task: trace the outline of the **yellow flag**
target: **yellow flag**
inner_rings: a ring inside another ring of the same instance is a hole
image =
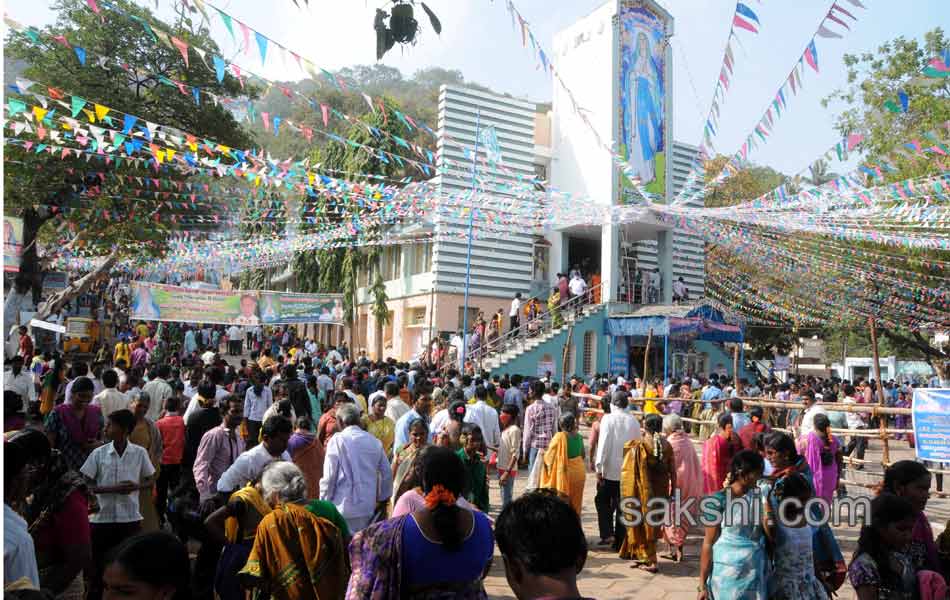
[[[83,111],[86,115],[90,123],[95,123],[95,113],[92,111],[87,109],[83,109]]]
[[[110,108],[97,104],[93,107],[95,108],[95,114],[98,120],[102,121],[103,119],[110,110]]]
[[[37,121],[37,122],[41,122],[45,117],[48,112],[48,110],[44,108],[38,106],[34,106],[32,111]]]
[[[166,148],[165,153],[166,151],[167,159],[171,162],[176,153],[176,151],[170,148]]]

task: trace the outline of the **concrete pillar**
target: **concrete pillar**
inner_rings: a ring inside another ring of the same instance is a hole
[[[661,290],[660,299],[662,303],[672,304],[673,259],[673,231],[661,231],[657,233],[657,258],[661,276]]]
[[[607,224],[602,226],[601,243],[601,275],[602,283],[601,292],[602,302],[614,302],[618,300],[618,288],[620,280],[620,270],[619,265],[620,255],[618,226]]]
[[[551,286],[556,280],[557,273],[567,273],[568,269],[568,240],[567,235],[559,231],[554,231],[549,234],[548,238],[551,243],[549,259],[549,281],[545,282],[546,286]],[[550,294],[550,288],[547,288],[546,294]]]

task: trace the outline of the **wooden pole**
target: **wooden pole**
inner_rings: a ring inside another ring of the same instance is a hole
[[[644,364],[641,388],[641,398],[645,397],[645,392],[647,384],[649,360],[649,355],[651,347],[653,333],[653,329],[650,327],[648,334],[644,356]]]
[[[739,373],[739,344],[736,344],[734,351],[734,358],[733,362],[734,372],[734,385],[737,395],[741,396],[741,389]]]
[[[873,317],[868,319],[872,344],[874,374],[878,393],[878,401],[879,407],[885,407],[885,399],[880,369],[880,363],[876,327]],[[887,415],[879,415],[879,421],[881,438],[883,442],[882,457],[882,466],[885,470],[889,463],[889,448],[887,432]]]

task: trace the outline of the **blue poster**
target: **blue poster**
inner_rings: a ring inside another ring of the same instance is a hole
[[[611,338],[610,349],[610,356],[609,373],[611,377],[619,375],[627,376],[629,365],[629,354],[628,352],[626,338],[621,336],[615,336]]]
[[[666,141],[664,135],[665,110],[664,49],[665,26],[662,19],[644,7],[622,5],[619,14],[621,42],[620,84],[621,152],[625,159],[637,172],[642,184],[648,192],[663,196],[665,192],[665,154]]]
[[[913,397],[913,427],[915,436],[917,457],[922,460],[928,460],[942,462],[950,462],[950,389],[915,389]]]

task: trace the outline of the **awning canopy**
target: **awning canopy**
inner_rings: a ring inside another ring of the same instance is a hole
[[[740,343],[744,341],[744,331],[741,326],[725,323],[721,312],[708,305],[689,307],[679,305],[670,307],[665,312],[661,306],[650,307],[641,317],[635,313],[623,316],[605,319],[605,333],[612,336],[648,336],[651,330],[654,336],[691,337],[704,341]],[[664,312],[668,314],[656,314]]]

